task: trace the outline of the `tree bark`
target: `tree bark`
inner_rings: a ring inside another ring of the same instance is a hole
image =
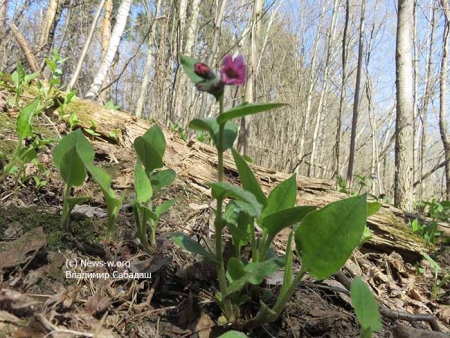
[[[102,61],[100,65],[99,69],[93,81],[87,94],[85,98],[93,100],[97,96],[104,81],[107,76],[109,70],[119,46],[125,27],[128,17],[132,1],[133,0],[122,0],[120,7],[119,7],[115,25],[112,33],[108,50],[105,57]]]
[[[364,30],[365,10],[366,0],[362,0],[361,9],[359,36],[358,59],[356,79],[354,100],[353,107],[352,127],[351,131],[350,146],[349,162],[347,174],[346,184],[347,188],[351,189],[352,187],[353,176],[355,156],[356,144],[357,124],[358,120],[360,97],[360,88],[363,56],[363,52],[364,46],[363,47]]]
[[[342,74],[340,92],[340,96],[338,116],[337,123],[336,133],[335,150],[335,172],[337,177],[341,176],[340,175],[340,144],[342,125],[342,117],[344,108],[345,94],[346,73],[347,55],[346,56],[347,48],[347,36],[349,23],[350,13],[350,7],[349,0],[346,0],[345,13],[345,21],[343,34],[341,59],[342,63]]]
[[[447,90],[447,81],[448,59],[448,41],[450,25],[449,18],[450,20],[450,15],[447,0],[441,0],[441,4],[445,19],[444,23],[443,42],[443,46],[441,62],[440,83],[440,99],[439,122],[439,128],[444,149],[445,169],[445,185],[446,199],[450,201],[450,141],[448,135],[446,117],[447,102],[446,98]]]
[[[85,58],[90,45],[92,41],[92,38],[103,8],[105,4],[106,0],[102,0],[98,8],[90,29],[89,33],[87,37],[80,56],[75,70],[72,76],[68,86],[67,91],[70,91],[74,86],[78,78]]]
[[[395,159],[394,200],[394,205],[399,208],[409,211],[413,208],[413,132],[414,125],[413,116],[413,85],[412,62],[412,41],[414,0],[399,0],[398,5],[397,37],[396,44],[396,90],[397,103],[396,126]]]
[[[146,64],[143,78],[136,109],[135,113],[136,117],[141,118],[147,96],[147,92],[153,60],[153,52],[152,47],[154,43],[156,29],[155,28],[157,18],[158,18],[161,5],[161,0],[158,0],[156,6],[155,15],[151,24],[150,28],[151,32],[150,32],[147,44],[147,48]]]
[[[424,171],[424,167],[427,137],[428,113],[428,107],[432,92],[432,85],[433,83],[432,76],[434,57],[433,51],[434,47],[436,26],[436,18],[437,6],[433,6],[435,1],[436,0],[431,0],[431,14],[432,18],[430,24],[431,31],[430,34],[430,40],[427,61],[427,69],[425,77],[425,89],[422,101],[421,109],[419,111],[421,119],[421,127],[419,159],[419,180],[421,183],[419,190],[419,200],[424,199],[424,193],[426,188],[425,181],[422,179]]]
[[[28,64],[32,72],[39,72],[40,70],[39,66],[36,59],[29,46],[28,43],[18,29],[16,25],[12,24],[11,23],[10,28],[17,42],[21,48],[24,54]],[[41,73],[40,78],[42,78],[42,74]]]
[[[260,27],[259,21],[262,14],[263,0],[254,0],[253,13],[251,23],[250,35],[248,53],[249,57],[247,60],[247,78],[245,90],[245,96],[244,101],[250,103],[254,102],[256,84],[257,70],[256,72],[257,62],[257,41],[259,37]],[[248,139],[250,135],[250,116],[241,117],[241,123],[238,137],[237,148],[239,152],[246,156],[248,155]]]
[[[321,90],[319,103],[316,118],[316,122],[312,142],[312,150],[311,155],[310,164],[308,168],[308,177],[314,176],[315,167],[314,164],[317,150],[317,146],[319,131],[320,124],[322,117],[322,110],[324,109],[327,100],[326,95],[328,95],[328,86],[329,84],[331,56],[332,56],[334,50],[334,46],[333,42],[335,35],[336,29],[336,25],[338,10],[339,0],[334,0],[333,12],[332,16],[331,23],[328,33],[327,42],[327,48],[323,82],[323,87]]]
[[[225,12],[225,8],[228,0],[222,0],[220,6],[218,5],[216,9],[216,12],[214,20],[214,30],[212,43],[209,54],[207,60],[207,65],[211,67],[215,67],[215,61],[218,48],[219,44],[219,40],[221,33],[222,24]],[[206,112],[207,99],[208,95],[207,93],[202,93],[202,97],[200,111],[200,117],[204,117]]]

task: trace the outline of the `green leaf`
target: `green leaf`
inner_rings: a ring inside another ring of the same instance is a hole
[[[138,158],[136,161],[134,175],[134,187],[136,195],[136,200],[140,203],[145,203],[149,201],[153,195],[153,191],[151,183],[140,162]]]
[[[254,208],[248,203],[241,201],[236,200],[232,200],[227,204],[223,218],[224,221],[231,234],[235,245],[241,245],[249,240],[251,235],[251,227],[253,227],[253,220],[256,215],[252,215],[254,212]]]
[[[165,213],[166,212],[174,205],[176,201],[175,199],[171,199],[164,202],[156,208],[155,213],[156,213],[158,217]]]
[[[232,151],[233,157],[239,173],[239,177],[244,190],[251,192],[255,196],[259,203],[266,207],[267,203],[267,199],[258,182],[255,177],[246,160],[234,149]]]
[[[269,215],[277,212],[281,210],[293,207],[296,203],[297,191],[296,175],[295,174],[275,187],[271,192],[268,197],[268,203],[262,214],[263,218]]]
[[[79,156],[77,152],[75,147],[73,147],[68,151],[66,152],[62,158],[60,167],[60,171],[61,175],[66,183],[70,186],[80,186],[83,184],[86,177],[86,170],[83,162]]]
[[[116,196],[115,191],[111,187],[112,180],[110,175],[100,168],[95,166],[91,163],[92,164],[84,164],[94,179],[99,185],[101,189],[105,199],[107,207],[108,213],[108,218],[113,218],[109,221],[113,223],[117,217],[120,210],[122,204],[122,200]]]
[[[239,215],[241,213],[245,213],[252,217],[256,217],[257,215],[253,206],[249,203],[242,201],[236,200],[232,200],[227,204],[223,218],[227,221],[231,223],[236,223]]]
[[[196,84],[204,81],[206,80],[196,74],[195,71],[194,65],[199,62],[197,60],[184,55],[180,56],[180,61],[182,65],[184,71],[188,76],[191,80],[193,82]]]
[[[360,277],[356,276],[353,281],[351,285],[351,298],[355,313],[362,328],[362,331],[367,330],[374,332],[380,330],[382,327],[381,319],[376,300],[371,291],[369,287]]]
[[[29,148],[23,148],[19,153],[19,160],[24,163],[26,163],[30,162],[34,159],[37,159],[37,153],[35,149],[31,147],[27,147]]]
[[[367,207],[366,194],[349,198],[332,203],[317,211],[309,213],[302,221],[295,231],[295,239],[297,251],[302,257],[302,267],[317,279],[325,279],[338,271],[345,263],[360,242],[366,223]]]
[[[218,338],[247,338],[247,334],[246,336],[244,333],[237,331],[231,330],[219,336]]]
[[[257,200],[255,196],[251,193],[233,185],[227,182],[210,182],[205,185],[212,187],[212,196],[217,199],[220,198],[235,198],[242,201],[249,203],[253,209],[252,214],[259,216],[262,210],[262,206]]]
[[[89,197],[85,196],[82,196],[78,197],[71,197],[67,198],[67,202],[69,206],[69,210],[71,210],[73,209],[75,205],[84,203],[85,202],[89,200]]]
[[[228,110],[217,118],[218,123],[221,124],[233,119],[241,117],[260,113],[266,111],[288,105],[283,103],[244,103],[234,107]]]
[[[367,210],[368,214],[367,217],[369,217],[377,213],[381,207],[381,203],[377,202],[367,202],[367,206],[368,212]]]
[[[188,236],[182,233],[174,233],[166,235],[168,236],[166,237],[171,238],[174,243],[184,249],[192,253],[199,254],[212,261],[216,263],[218,263],[218,262],[215,256],[210,252],[206,250],[197,242],[193,240]]]
[[[134,142],[134,147],[140,161],[144,166],[146,172],[148,176],[153,170],[163,167],[162,157],[157,149],[148,141],[142,137],[137,137]]]
[[[149,143],[150,143],[157,152],[160,158],[162,159],[164,155],[166,147],[166,143],[164,135],[161,129],[158,125],[155,124],[155,125],[148,129],[146,132],[142,137]]]
[[[95,153],[93,147],[83,134],[81,129],[77,129],[63,138],[56,147],[54,151],[53,158],[54,163],[56,168],[60,171],[61,162],[63,157],[67,151],[70,151],[74,146],[78,154],[82,161],[86,164],[90,164],[94,161]]]
[[[34,100],[24,107],[20,109],[19,117],[17,117],[16,128],[16,132],[20,140],[21,140],[32,135],[32,120],[35,114],[37,113],[40,100],[40,98],[35,98]]]
[[[19,82],[21,84],[25,78],[26,74],[25,70],[21,63],[19,62],[17,62],[17,70]]]
[[[229,295],[235,292],[239,291],[248,283],[255,285],[261,284],[266,277],[278,270],[284,266],[284,257],[279,257],[260,262],[252,262],[248,264],[244,267],[244,274],[239,278],[231,283],[229,287],[225,296]]]
[[[216,118],[203,118],[201,119],[195,119],[190,122],[189,125],[190,128],[196,130],[207,131],[210,135],[216,147],[218,148],[218,139],[220,126]],[[237,126],[231,122],[226,122],[224,128],[224,144],[223,149],[219,150],[223,152],[228,149],[232,148],[234,142],[237,136]]]
[[[231,281],[236,280],[244,276],[245,274],[245,269],[244,265],[241,260],[240,260],[235,257],[231,257],[228,261],[227,268],[227,273],[228,273],[231,280]]]
[[[152,172],[150,175],[150,179],[152,186],[154,190],[158,190],[168,186],[172,184],[175,180],[176,174],[174,170],[170,169],[165,169],[167,170],[161,170],[157,172]]]
[[[302,221],[303,218],[309,213],[317,209],[315,206],[298,206],[291,208],[282,210],[264,217],[260,222],[261,227],[266,230],[269,235],[274,237],[278,233],[285,228],[296,224]]]

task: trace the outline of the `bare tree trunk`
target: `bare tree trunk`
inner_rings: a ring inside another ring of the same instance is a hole
[[[73,74],[68,86],[67,90],[70,91],[74,86],[79,76],[83,62],[85,58],[90,45],[92,41],[92,38],[103,8],[105,4],[106,0],[102,0],[102,2],[100,3],[93,21],[88,35],[87,37],[77,64],[77,66]]]
[[[60,53],[61,48],[65,39],[68,30],[69,24],[70,26],[71,17],[73,6],[73,1],[75,0],[69,0],[69,2],[67,6],[67,13],[66,17],[64,21],[65,21],[61,36],[57,45],[55,48],[58,53]]]
[[[247,79],[245,91],[245,102],[254,102],[254,98],[256,95],[254,88],[256,88],[257,66],[257,40],[259,37],[260,26],[259,21],[262,14],[263,0],[254,0],[253,11],[250,34],[249,45],[249,58],[247,61]],[[248,140],[250,133],[250,116],[241,117],[241,123],[238,137],[237,148],[239,152],[246,156],[248,155]]]
[[[342,64],[342,74],[340,92],[339,110],[338,114],[336,134],[335,149],[335,170],[336,176],[340,177],[340,144],[342,124],[342,116],[344,108],[346,75],[347,76],[346,72],[347,56],[346,58],[347,46],[347,38],[349,21],[350,13],[350,7],[349,0],[346,0],[345,15],[345,21],[343,34],[342,47],[342,54],[341,58]]]
[[[135,116],[141,118],[147,96],[147,91],[150,78],[150,74],[153,61],[153,52],[152,47],[154,43],[156,28],[155,30],[156,22],[157,18],[158,18],[161,5],[161,0],[158,0],[156,6],[155,15],[151,24],[150,28],[151,32],[149,36],[147,46],[148,46],[146,60],[146,64],[143,78],[136,109]],[[149,13],[149,20],[151,19],[150,17],[151,15]]]
[[[1,59],[0,60],[0,66],[5,64],[6,62],[7,54],[5,50],[6,49],[5,45],[6,37],[7,39],[7,35],[6,33],[8,28],[7,24],[8,12],[8,1],[6,0],[0,0],[0,55],[2,55]]]
[[[125,27],[129,13],[132,0],[122,0],[120,7],[119,7],[115,25],[112,33],[108,50],[105,57],[102,61],[100,65],[99,69],[92,83],[88,92],[85,97],[92,100],[97,96],[105,79],[107,75],[114,58],[119,46]]]
[[[314,75],[317,57],[318,48],[320,37],[320,31],[322,27],[323,15],[325,10],[323,7],[319,20],[318,27],[314,42],[313,51],[311,58],[310,71],[310,80],[309,87],[307,95],[307,103],[303,125],[302,135],[300,141],[299,153],[298,157],[298,161],[302,161],[305,150],[305,142],[309,129],[310,117],[312,105],[312,99],[316,83]],[[299,165],[297,165],[297,173],[299,173]]]
[[[107,0],[104,7],[104,13],[102,23],[102,31],[101,54],[101,59],[103,60],[107,53],[109,47],[111,36],[111,19],[113,7],[113,0]],[[100,92],[99,97],[100,102],[106,102],[106,98],[107,90]],[[107,75],[104,82],[109,82],[109,76]]]
[[[441,4],[444,14],[445,21],[444,23],[443,42],[443,46],[441,62],[440,83],[440,99],[439,122],[439,127],[444,150],[445,168],[445,185],[446,199],[450,201],[450,161],[450,142],[448,136],[448,132],[446,119],[447,99],[446,101],[447,87],[448,56],[448,41],[450,26],[450,15],[447,0],[441,0]]]
[[[40,67],[44,74],[45,79],[49,77],[51,72],[47,66],[46,68],[45,58],[51,55],[51,48],[54,42],[56,28],[61,16],[62,6],[62,0],[50,0],[49,7],[47,11],[46,20],[44,24],[44,28],[42,33],[39,47],[40,49],[38,54],[42,60],[40,64]]]
[[[316,121],[312,143],[312,149],[310,163],[308,170],[308,177],[314,176],[315,166],[315,161],[319,131],[320,124],[322,111],[327,100],[326,99],[325,94],[327,94],[329,82],[329,75],[331,59],[333,53],[334,47],[333,39],[334,40],[336,28],[336,24],[338,13],[339,0],[334,0],[333,12],[331,22],[330,28],[328,32],[327,43],[327,53],[326,57],[323,82],[324,82],[323,88],[321,89],[321,93],[319,103],[316,119]]]
[[[419,200],[422,200],[424,197],[424,192],[426,188],[425,180],[422,180],[424,169],[425,156],[426,148],[425,150],[427,136],[428,108],[429,103],[432,93],[432,74],[434,58],[433,50],[434,48],[436,25],[436,18],[437,6],[433,6],[435,1],[436,0],[431,0],[431,14],[432,18],[430,24],[431,31],[430,34],[430,40],[428,53],[427,60],[427,70],[425,76],[425,89],[424,93],[421,107],[420,111],[421,121],[420,150],[419,153],[419,181],[421,181],[419,192]]]
[[[397,98],[396,131],[395,156],[394,202],[396,207],[409,211],[413,208],[413,131],[414,126],[413,113],[413,86],[412,63],[412,45],[413,23],[414,0],[399,0],[398,7],[397,37],[396,46],[396,76]]]
[[[215,61],[218,48],[219,44],[219,40],[221,33],[222,24],[224,16],[227,0],[222,0],[220,6],[221,7],[217,6],[216,11],[214,22],[214,30],[212,44],[207,60],[207,64],[211,67],[215,67]],[[206,93],[202,93],[202,96],[200,112],[200,117],[204,117],[206,112],[206,107],[208,95]]]
[[[191,12],[191,13],[186,29],[187,30],[186,37],[186,42],[184,48],[184,53],[191,55],[193,52],[193,48],[195,43],[197,39],[197,30],[199,11],[200,4],[200,0],[193,0],[190,8]]]
[[[47,50],[46,46],[49,40],[49,36],[54,34],[54,32],[56,24],[56,20],[58,9],[61,5],[59,0],[50,0],[48,10],[47,8],[46,18],[42,32],[40,37],[39,48],[42,49]],[[53,34],[50,32],[53,31]]]
[[[360,94],[360,86],[361,80],[363,52],[364,48],[363,44],[364,32],[364,28],[365,10],[366,0],[362,0],[361,7],[360,25],[359,34],[358,61],[356,79],[354,101],[353,108],[352,127],[351,132],[350,145],[349,164],[347,173],[346,186],[351,189],[352,185],[354,168],[355,154],[356,142],[357,126],[359,110]]]
[[[16,25],[12,24],[11,23],[10,28],[17,42],[21,48],[24,54],[28,64],[32,72],[39,72],[40,70],[39,66],[36,59],[29,46],[28,43],[18,29]],[[42,79],[42,74],[40,76]]]
[[[185,121],[188,121],[192,119],[192,115],[190,111],[190,107],[193,100],[194,93],[193,86],[186,86],[187,75],[182,72],[178,74],[179,82],[178,91],[176,91],[174,112],[177,114],[178,123],[179,123],[185,126]],[[197,40],[197,31],[199,11],[200,4],[200,0],[193,0],[190,6],[190,15],[185,26],[186,28],[186,39],[182,49],[182,53],[190,56],[195,57],[194,46]]]

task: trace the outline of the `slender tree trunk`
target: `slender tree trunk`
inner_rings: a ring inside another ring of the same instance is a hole
[[[396,126],[395,161],[394,196],[394,205],[399,208],[409,211],[413,208],[413,132],[414,125],[413,114],[413,85],[412,62],[412,45],[413,23],[414,0],[399,0],[398,5],[397,39],[396,44],[396,71],[397,103]]]
[[[307,103],[304,120],[303,122],[302,135],[300,140],[300,144],[298,157],[298,161],[302,161],[305,150],[305,142],[309,129],[310,117],[312,106],[312,100],[314,92],[316,85],[316,79],[314,75],[317,57],[319,43],[320,37],[320,31],[322,27],[324,9],[323,7],[320,16],[317,31],[314,42],[313,51],[311,58],[310,71],[310,80],[309,87],[307,95]],[[299,171],[300,165],[297,165],[297,174]]]
[[[5,42],[7,38],[7,28],[8,30],[7,22],[8,14],[7,16],[8,10],[8,1],[6,0],[0,0],[0,53],[1,57],[0,61],[0,65],[4,65],[6,62],[7,58],[7,54],[5,50],[6,49],[5,44]]]
[[[61,4],[59,0],[50,0],[46,15],[46,19],[44,25],[41,35],[39,44],[40,48],[47,51],[47,45],[51,36],[54,36],[54,31],[56,27],[57,19],[57,13],[61,8]]]
[[[245,91],[245,102],[254,102],[256,83],[257,71],[256,73],[257,61],[257,41],[259,37],[260,26],[259,21],[262,14],[263,0],[254,0],[252,20],[251,21],[251,26],[249,44],[249,57],[247,60],[247,79]],[[238,151],[242,153],[246,156],[248,155],[248,140],[250,133],[250,116],[241,117],[241,123],[238,138],[237,147]]]
[[[346,0],[345,13],[345,21],[343,34],[342,47],[342,54],[341,58],[342,64],[342,74],[340,92],[340,96],[338,116],[337,123],[336,135],[335,148],[335,172],[338,177],[340,176],[340,144],[342,125],[342,117],[344,108],[345,94],[346,73],[347,55],[346,56],[347,48],[347,38],[349,22],[350,14],[350,7],[349,0]]]
[[[427,59],[427,69],[425,77],[425,88],[421,108],[420,110],[421,120],[420,149],[419,156],[419,181],[421,181],[419,192],[419,200],[423,200],[426,187],[426,181],[422,179],[424,171],[424,166],[426,149],[427,135],[428,109],[429,102],[432,94],[432,74],[434,58],[434,54],[433,52],[435,40],[437,6],[434,6],[435,0],[431,0],[431,14],[432,18],[430,24],[431,31],[430,34],[430,40]]]
[[[360,96],[360,87],[362,70],[363,52],[364,48],[363,44],[364,34],[364,30],[365,10],[366,0],[362,0],[361,7],[360,25],[359,34],[358,60],[357,69],[354,100],[353,108],[352,127],[351,132],[350,145],[349,164],[347,174],[346,185],[350,190],[352,186],[353,177],[355,156],[357,127],[359,110]]]
[[[46,20],[44,24],[44,28],[43,32],[41,36],[40,45],[40,49],[39,53],[41,60],[40,67],[44,74],[45,79],[49,77],[51,72],[47,66],[46,68],[45,58],[50,56],[52,47],[54,42],[56,28],[59,21],[61,17],[62,7],[62,0],[50,0],[49,7],[47,11]]]
[[[101,59],[103,60],[106,56],[109,47],[111,36],[111,19],[113,7],[113,0],[107,0],[104,7],[104,13],[102,23],[102,30]],[[101,92],[99,95],[99,100],[102,102],[106,102],[106,98],[107,90]],[[109,83],[109,76],[107,75],[105,79],[104,83]]]
[[[321,115],[327,100],[326,99],[325,95],[328,94],[329,76],[331,57],[333,53],[334,49],[334,40],[336,28],[336,24],[338,13],[339,0],[334,0],[333,12],[331,21],[331,25],[328,32],[327,43],[327,53],[326,57],[323,82],[324,82],[320,97],[316,119],[316,122],[312,142],[312,149],[310,163],[308,170],[308,177],[314,176],[314,172],[315,170],[314,165],[317,149],[317,145],[319,132],[320,122],[322,118]]]
[[[112,33],[108,50],[105,57],[102,61],[100,65],[99,69],[92,83],[88,92],[85,97],[92,100],[97,96],[105,79],[106,79],[107,75],[119,46],[125,27],[128,17],[132,0],[122,0],[120,7],[119,7],[115,25]]]
[[[90,45],[92,41],[92,38],[103,8],[105,4],[106,0],[102,0],[98,8],[90,29],[89,33],[87,37],[80,56],[75,70],[70,81],[68,86],[67,91],[70,91],[74,86],[78,78],[85,58]]]
[[[135,116],[141,118],[147,96],[147,92],[153,60],[153,48],[155,37],[155,31],[156,21],[159,15],[161,4],[161,0],[158,0],[156,6],[155,15],[151,24],[150,28],[151,32],[149,35],[147,46],[148,46],[146,59],[146,63],[143,80],[142,81]]]
[[[208,53],[207,64],[211,67],[215,67],[215,61],[220,39],[222,24],[225,12],[226,5],[228,0],[221,0],[221,4],[216,8],[216,13],[214,21],[214,30],[212,43],[209,54]],[[202,96],[200,112],[200,117],[204,117],[206,112],[207,98],[208,94],[202,92]]]
[[[448,56],[448,46],[450,23],[450,15],[447,0],[441,0],[441,3],[444,14],[445,21],[444,23],[443,42],[443,46],[441,62],[440,83],[440,99],[439,122],[439,127],[444,150],[445,170],[445,185],[446,199],[450,201],[450,143],[448,133],[446,118],[447,100],[446,101],[447,87]]]
[[[64,21],[65,21],[62,33],[58,43],[56,47],[55,48],[58,53],[60,53],[62,45],[65,40],[69,25],[70,25],[71,20],[71,16],[73,8],[73,1],[75,0],[69,0],[69,2],[67,8],[67,13],[66,17]]]

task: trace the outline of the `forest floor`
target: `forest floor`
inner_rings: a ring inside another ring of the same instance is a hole
[[[0,337],[215,337],[227,330],[216,325],[220,312],[213,299],[218,286],[215,266],[174,246],[164,235],[169,232],[182,231],[209,248],[214,245],[212,227],[214,206],[211,198],[183,175],[178,175],[174,184],[156,196],[155,204],[176,197],[176,204],[162,219],[158,234],[158,251],[151,255],[143,251],[136,240],[132,207],[134,154],[119,149],[115,154],[104,150],[105,140],[96,140],[93,144],[96,151],[95,164],[107,169],[113,179],[113,188],[127,196],[120,214],[113,240],[105,242],[106,210],[100,188],[89,178],[82,187],[74,190],[74,196],[90,196],[89,203],[75,208],[71,218],[70,230],[79,243],[73,243],[63,235],[60,224],[64,183],[52,163],[53,145],[41,148],[37,156],[43,168],[30,164],[26,166],[25,180],[17,182],[9,177],[0,186]],[[307,278],[298,288],[278,321],[246,333],[250,337],[359,337],[360,332],[346,286],[353,275],[359,275],[370,284],[379,303],[385,305],[382,311],[383,329],[375,337],[426,337],[448,337],[450,330],[450,284],[443,285],[437,300],[431,300],[434,272],[426,260],[417,263],[425,270],[419,275],[416,266],[396,252],[383,253],[363,248],[352,256],[340,275],[318,282]],[[10,154],[17,140],[14,130],[17,111],[10,109],[0,96],[0,151]],[[55,137],[68,131],[66,124],[49,112],[36,118],[35,129],[42,137]],[[450,247],[441,243],[434,247],[434,257],[443,271],[450,271]],[[283,280],[282,274],[274,274],[265,281],[264,287],[276,294]],[[151,274],[151,278],[136,280],[111,276],[127,271]],[[254,302],[243,310],[242,316],[255,316],[260,306]],[[287,237],[283,235],[276,240],[276,249],[282,253]],[[82,278],[73,273],[97,273],[100,278]],[[46,182],[38,187],[33,175]],[[187,147],[174,133],[171,138]],[[332,190],[321,190],[324,196]],[[113,266],[102,264],[109,261]]]

